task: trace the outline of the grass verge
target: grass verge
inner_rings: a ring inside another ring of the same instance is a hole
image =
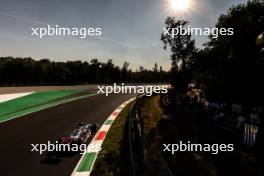
[[[162,116],[163,112],[160,106],[159,100],[160,102],[160,96],[151,96],[153,97],[148,97],[143,104],[144,105],[140,108],[144,122],[144,134],[145,136],[149,134],[150,131],[154,128],[156,128]]]
[[[5,121],[12,118],[14,116],[28,112],[39,107],[45,106],[47,104],[55,102],[60,100],[64,97],[77,93],[80,90],[54,90],[52,91],[38,92],[19,98],[12,100],[6,102],[0,103],[0,122]]]
[[[108,132],[106,137],[102,146],[102,150],[99,153],[96,160],[93,171],[91,175],[109,176],[116,175],[114,176],[123,175],[128,175],[124,173],[126,170],[125,166],[126,168],[128,165],[128,159],[126,158],[128,155],[126,149],[127,149],[126,142],[126,131],[129,112],[133,103],[134,102],[130,103],[122,110],[113,123],[109,131]]]

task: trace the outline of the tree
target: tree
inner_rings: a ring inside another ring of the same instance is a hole
[[[37,61],[30,58],[22,58],[4,57],[0,57],[0,86],[6,85],[4,86],[31,85],[56,85],[73,84],[96,83],[105,83],[138,82],[146,82],[150,83],[154,81],[153,77],[154,78],[157,74],[157,78],[161,76],[161,73],[157,72],[157,73],[152,70],[144,69],[142,66],[140,72],[133,72],[132,70],[128,70],[129,63],[125,61],[122,68],[114,64],[112,59],[109,59],[106,63],[97,61],[99,59],[92,59],[89,64],[87,61],[75,61],[59,62],[51,61],[48,59],[44,59]],[[162,73],[163,76],[167,74],[167,71]],[[160,79],[165,82],[167,79]]]
[[[178,30],[185,27],[189,24],[187,21],[179,20],[177,20],[173,17],[167,17],[166,21],[165,22],[166,27],[165,28],[168,32],[169,33],[165,32],[161,34],[161,41],[162,41],[164,45],[164,49],[167,49],[169,46],[172,53],[171,57],[172,63],[171,73],[172,73],[171,83],[179,89],[186,89],[189,81],[188,71],[191,67],[193,63],[193,55],[196,50],[195,47],[195,42],[190,34],[182,35],[178,34],[174,36],[173,31]]]
[[[159,64],[155,63],[153,69],[153,70],[156,74],[158,71],[158,65]]]
[[[121,73],[121,77],[123,82],[128,80],[128,71],[129,63],[125,61],[123,65]]]
[[[161,74],[163,72],[163,68],[164,67],[160,66],[159,71]]]
[[[91,81],[94,82],[99,82],[100,78],[100,74],[99,70],[102,65],[101,64],[98,60],[99,59],[93,59],[90,61],[91,65],[90,63],[91,70],[90,68],[91,74],[92,75],[94,75],[90,78],[92,78]]]
[[[262,101],[264,97],[263,89],[264,89],[263,84],[260,84],[261,79],[261,75],[264,75],[264,62],[261,58],[261,50],[263,46],[258,38],[264,32],[264,18],[263,14],[264,8],[264,0],[253,0],[246,3],[231,7],[226,14],[220,16],[216,25],[217,28],[233,28],[234,35],[221,35],[217,38],[210,38],[210,41],[206,44],[206,48],[201,51],[196,57],[197,63],[194,77],[207,91],[207,96],[212,99],[221,99],[225,101],[236,101],[253,102]]]

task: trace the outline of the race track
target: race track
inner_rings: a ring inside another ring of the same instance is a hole
[[[123,102],[134,96],[135,95],[117,94],[112,94],[107,97],[104,95],[98,95],[78,100],[33,113],[22,117],[5,122],[0,124],[0,175],[5,176],[66,176],[71,174],[81,155],[77,154],[71,157],[65,157],[58,161],[50,163],[41,162],[43,158],[36,152],[31,152],[31,144],[43,143],[45,144],[49,141],[56,141],[59,137],[68,135],[76,126],[79,122],[90,123],[88,122],[102,124],[115,108]]]

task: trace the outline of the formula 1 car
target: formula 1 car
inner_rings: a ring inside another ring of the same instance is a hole
[[[72,146],[75,145],[79,146],[82,144],[86,144],[90,138],[90,137],[94,135],[98,129],[99,126],[96,124],[90,124],[92,123],[87,124],[79,123],[77,126],[69,136],[59,138],[59,139],[56,144],[57,146],[62,145]],[[48,161],[56,159],[59,157],[70,156],[71,156],[77,153],[76,152],[68,151],[61,151],[54,150],[50,151],[46,151],[43,156],[42,161]]]
[[[70,135],[71,136],[66,137],[62,137],[58,140],[59,144],[79,144],[86,143],[89,138],[97,131],[98,127],[98,125],[96,124],[87,124],[79,123],[77,127]]]

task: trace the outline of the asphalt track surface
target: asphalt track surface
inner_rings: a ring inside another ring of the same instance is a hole
[[[25,116],[2,123],[0,123],[0,176],[67,176],[71,174],[81,155],[79,154],[69,157],[64,157],[60,160],[50,163],[42,162],[42,158],[38,152],[31,152],[31,144],[47,144],[47,141],[56,141],[59,137],[68,135],[76,126],[79,122],[90,123],[88,122],[102,124],[115,108],[123,102],[134,96],[131,94],[112,94],[107,97],[104,95],[98,95],[78,100],[33,113]]]

